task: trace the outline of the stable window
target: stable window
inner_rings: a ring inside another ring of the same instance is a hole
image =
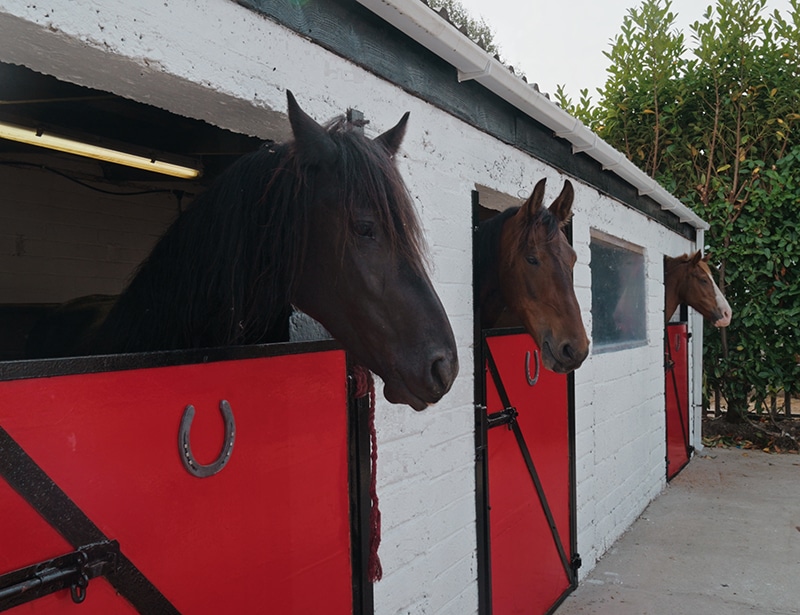
[[[606,235],[593,232],[590,241],[592,285],[593,346],[596,352],[606,352],[646,344],[646,299],[643,249]]]

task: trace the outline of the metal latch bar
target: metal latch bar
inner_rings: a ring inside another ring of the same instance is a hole
[[[510,425],[515,422],[519,414],[515,407],[510,406],[498,412],[491,414],[487,417],[487,430],[501,425]]]
[[[119,544],[115,540],[95,543],[83,546],[71,553],[0,575],[0,612],[61,590],[70,589],[74,602],[82,602],[85,598],[89,580],[109,574],[116,569],[119,553]]]

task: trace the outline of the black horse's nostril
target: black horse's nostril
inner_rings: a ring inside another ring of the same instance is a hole
[[[441,358],[435,360],[432,366],[431,371],[432,380],[436,388],[440,390],[445,388],[446,384],[446,373],[445,360]]]
[[[440,396],[444,395],[450,388],[457,372],[457,363],[445,357],[439,357],[432,362],[431,371],[431,383],[437,395]]]

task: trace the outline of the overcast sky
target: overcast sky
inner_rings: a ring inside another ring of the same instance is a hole
[[[554,94],[558,83],[565,85],[567,93],[577,101],[581,89],[588,88],[596,102],[595,89],[605,84],[608,61],[602,52],[610,49],[610,40],[621,32],[622,21],[629,8],[639,8],[642,0],[459,0],[474,18],[483,17],[492,29],[504,60],[524,72],[529,82],[539,83],[540,91]],[[692,47],[688,25],[701,18],[710,1],[700,0],[673,0],[671,10],[677,14],[676,26],[685,34],[687,47]],[[789,6],[788,0],[767,0],[767,11],[784,10]]]

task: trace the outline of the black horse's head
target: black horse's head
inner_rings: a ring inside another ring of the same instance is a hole
[[[293,155],[298,175],[307,191],[306,231],[301,267],[295,281],[291,302],[324,325],[348,349],[355,359],[385,380],[384,394],[390,402],[408,404],[418,411],[437,401],[450,389],[458,370],[457,351],[449,320],[425,270],[421,230],[414,207],[393,159],[405,134],[408,112],[398,124],[372,141],[342,119],[323,127],[300,109],[292,94],[288,93],[289,118],[294,136]]]

